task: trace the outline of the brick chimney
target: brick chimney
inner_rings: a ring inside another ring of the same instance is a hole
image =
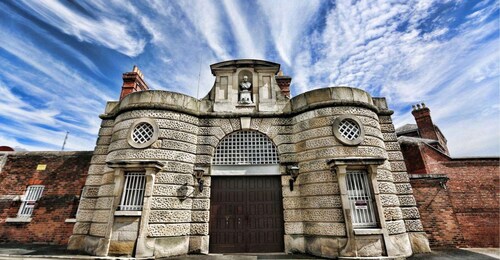
[[[412,105],[413,109],[412,113],[416,121],[420,137],[423,138],[435,140],[438,140],[438,138],[435,127],[431,118],[430,112],[430,108],[426,107],[424,103],[420,103],[422,104]]]
[[[419,136],[422,138],[430,139],[438,141],[438,145],[436,148],[440,150],[449,156],[449,151],[448,151],[446,138],[443,135],[437,128],[434,124],[431,117],[430,112],[430,108],[426,107],[424,103],[420,103],[422,104],[412,105],[413,109],[412,113],[416,121],[418,129]]]
[[[284,76],[282,71],[280,69],[277,76],[275,76],[276,81],[281,90],[281,91],[286,97],[290,98],[290,86],[292,78],[288,76]]]
[[[121,92],[120,96],[120,100],[121,100],[127,95],[134,92],[140,91],[144,91],[150,89],[147,85],[144,80],[144,76],[137,66],[134,65],[132,72],[129,72],[123,73],[122,80],[123,78],[123,83]]]

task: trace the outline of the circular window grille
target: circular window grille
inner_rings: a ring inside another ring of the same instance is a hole
[[[127,139],[130,145],[135,148],[145,148],[153,144],[158,138],[159,129],[157,124],[154,120],[146,118],[137,120],[130,128]]]
[[[363,141],[364,137],[364,131],[362,123],[355,116],[347,115],[337,117],[334,121],[333,126],[333,131],[334,135],[342,144],[351,146],[358,145]]]
[[[142,144],[146,143],[152,139],[153,138],[154,130],[153,126],[151,124],[144,122],[142,122],[137,125],[134,129],[132,135],[132,139],[135,143]]]
[[[340,132],[341,136],[348,140],[353,140],[359,137],[361,133],[360,132],[360,128],[358,124],[352,120],[348,119],[345,119],[340,122],[338,131]]]

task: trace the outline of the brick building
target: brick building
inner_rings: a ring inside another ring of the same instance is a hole
[[[500,172],[500,161],[498,157],[454,158],[449,156],[446,140],[438,127],[434,125],[430,113],[430,109],[419,103],[412,112],[417,124],[409,124],[396,129],[415,197],[424,229],[429,236],[430,245],[434,247],[500,247],[499,236],[499,210],[500,186],[499,182]]]
[[[79,196],[83,187],[90,163],[92,152],[0,152],[0,242],[30,243],[34,242],[38,243],[57,244],[63,245],[67,243],[73,229],[79,200]]]

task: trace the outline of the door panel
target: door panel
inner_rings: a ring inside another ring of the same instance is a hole
[[[210,252],[216,253],[257,252],[283,252],[284,248],[283,241],[283,213],[281,193],[281,185],[280,176],[257,176],[253,177],[212,177],[212,186],[210,222]]]

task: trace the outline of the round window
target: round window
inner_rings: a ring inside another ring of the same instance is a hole
[[[364,131],[361,123],[356,117],[352,116],[339,116],[334,122],[333,127],[333,131],[336,138],[342,143],[346,145],[356,145],[360,144],[363,140],[364,136]]]
[[[130,145],[136,148],[145,148],[149,146],[158,139],[158,126],[153,120],[149,119],[141,119],[134,123],[130,129],[128,137],[128,141]]]

